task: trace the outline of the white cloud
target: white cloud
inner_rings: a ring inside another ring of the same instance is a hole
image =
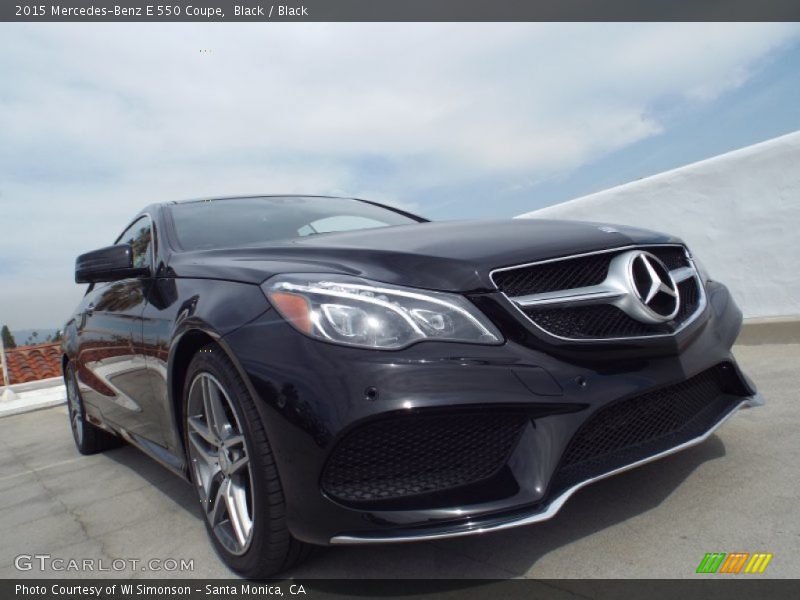
[[[0,247],[0,273],[15,292],[0,294],[0,318],[20,327],[52,325],[68,313],[76,294],[70,272],[75,253],[110,242],[129,216],[148,202],[196,196],[267,191],[352,194],[399,202],[408,191],[496,176],[504,189],[568,170],[662,131],[665,125],[654,106],[709,102],[744,82],[765,59],[799,37],[796,24],[293,24],[243,25],[1,24],[0,29],[0,214],[4,231]],[[43,291],[52,288],[52,318],[29,300]]]

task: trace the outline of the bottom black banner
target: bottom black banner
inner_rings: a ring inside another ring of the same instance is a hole
[[[161,600],[165,598],[219,600],[246,598],[291,598],[320,600],[330,598],[424,598],[477,600],[482,599],[500,600],[523,597],[527,600],[580,598],[603,599],[635,598],[692,600],[696,598],[706,600],[737,598],[779,599],[800,598],[800,580],[726,579],[670,580],[406,580],[281,580],[259,581],[224,580],[0,580],[0,598],[67,600],[111,599],[118,600]]]

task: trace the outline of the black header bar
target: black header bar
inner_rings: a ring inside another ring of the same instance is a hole
[[[33,0],[1,0],[0,5],[0,22],[259,22],[282,21],[305,22],[527,22],[548,21],[581,22],[706,21],[730,22],[739,21],[800,21],[800,0],[310,0],[275,2],[268,0],[233,1],[229,0]]]

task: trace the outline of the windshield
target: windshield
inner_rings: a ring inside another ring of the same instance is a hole
[[[389,209],[362,201],[351,199],[320,197],[258,197],[213,200],[182,203],[169,206],[180,246],[186,250],[209,249],[255,245],[317,234],[411,224],[423,221]]]

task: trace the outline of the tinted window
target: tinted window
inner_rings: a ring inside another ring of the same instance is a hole
[[[185,250],[206,249],[255,245],[282,240],[337,231],[346,231],[416,223],[418,221],[395,211],[364,202],[350,199],[301,197],[262,197],[203,201],[178,204],[170,207],[179,243]]]
[[[134,267],[138,268],[151,266],[152,248],[152,237],[150,220],[147,216],[143,216],[126,229],[116,242],[117,244],[126,243],[132,247]]]

